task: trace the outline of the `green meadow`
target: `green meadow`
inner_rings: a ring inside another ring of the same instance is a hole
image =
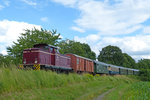
[[[84,74],[80,75],[75,73],[63,74],[58,74],[54,72],[41,70],[40,71],[28,70],[19,70],[14,68],[10,69],[5,68],[1,68],[0,71],[0,100],[96,100],[97,97],[101,95],[110,90],[111,90],[109,93],[104,95],[102,99],[105,100],[149,100],[150,96],[150,82],[143,82],[139,80],[134,76],[125,76],[115,75],[117,76],[96,75],[94,76],[90,74]]]

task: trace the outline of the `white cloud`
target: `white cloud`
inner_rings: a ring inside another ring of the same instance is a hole
[[[112,35],[129,34],[134,32],[138,30],[143,28],[142,23],[149,19],[150,17],[150,0],[98,0],[100,1],[96,0],[52,0],[55,2],[60,3],[66,6],[70,6],[76,8],[74,9],[78,9],[81,13],[80,17],[78,19],[74,20],[78,27],[82,27],[85,31],[88,29],[94,30],[92,29],[99,31],[101,34],[106,35]]]
[[[1,10],[9,6],[10,5],[10,1],[8,0],[2,0],[0,6],[0,10]]]
[[[7,55],[7,51],[5,50],[4,49],[1,53],[1,54],[6,55]]]
[[[86,31],[82,29],[81,28],[73,26],[72,28],[71,26],[71,29],[79,32],[84,33]]]
[[[42,17],[40,20],[44,22],[47,22],[48,21],[48,17]]]
[[[83,43],[93,43],[97,42],[100,38],[100,35],[98,34],[91,34],[85,37],[81,38],[77,36],[74,37],[74,40],[79,41]]]
[[[135,56],[131,56],[137,61],[141,59],[150,59],[150,55],[133,55]]]
[[[8,0],[3,0],[4,4],[4,5],[8,7],[10,5],[10,1]]]
[[[75,5],[79,0],[51,0],[57,3],[63,4],[63,5],[67,6],[74,7]]]
[[[142,28],[142,26],[141,24],[149,18],[150,18],[150,11],[147,9],[150,9],[150,5],[146,5],[150,3],[150,1],[148,0],[144,0],[146,1],[140,0],[135,0],[131,2],[131,0],[120,0],[120,3],[115,3],[111,5],[109,3],[105,3],[105,2],[91,0],[91,1],[84,3],[80,4],[78,9],[81,11],[81,16],[80,18],[76,20],[77,25],[86,29],[93,29],[98,30],[102,34],[113,35],[124,34],[128,34],[133,32],[141,28]]]
[[[11,21],[7,20],[3,20],[1,21],[0,22],[0,48],[1,46],[0,51],[0,53],[4,53],[5,55],[6,48],[7,46],[11,46],[13,42],[11,41],[15,41],[15,43],[18,38],[19,35],[20,37],[20,33],[24,33],[24,29],[33,29],[34,27],[38,29],[42,28],[40,27],[42,26],[30,24],[23,22]]]
[[[150,33],[150,26],[146,26],[148,27],[144,27],[143,32],[143,33],[147,33],[145,34]]]
[[[142,34],[145,33],[150,33],[150,27],[146,27],[143,23],[145,23],[149,18],[150,20],[150,0],[69,0],[53,0],[53,1],[69,7],[72,7],[79,10],[81,14],[80,15],[74,22],[76,23],[76,27],[72,27],[72,29],[81,32],[88,30],[94,30],[98,31],[98,34],[91,34],[85,37],[82,37],[76,36],[73,38],[77,41],[88,43],[91,47],[97,54],[98,56],[100,50],[104,47],[108,45],[115,45],[119,47],[125,52],[129,54],[133,57],[139,59],[140,56],[146,58],[150,58],[150,45],[149,47],[150,41],[150,35],[148,34]],[[142,35],[136,35],[135,37],[133,33],[138,31],[139,30],[143,30],[143,33],[139,33]],[[128,34],[133,34],[132,36],[120,37],[116,37],[114,36],[121,35],[126,35]],[[82,30],[79,29],[82,28]]]
[[[100,38],[100,37],[95,40],[100,42],[88,42],[91,40],[86,37],[84,38],[75,37],[74,39],[77,41],[83,42],[85,43],[89,43],[90,47],[91,45],[92,50],[94,50],[98,56],[99,54],[99,50],[100,50],[104,47],[108,46],[109,45],[118,46],[123,52],[127,53],[132,56],[132,57],[136,59],[145,58],[149,58],[150,56],[150,48],[149,43],[150,45],[150,35],[136,35],[138,36],[122,37],[105,37],[101,38],[103,37]],[[99,37],[97,36],[95,35],[95,37]]]
[[[0,9],[1,11],[4,7],[5,6],[0,5]]]
[[[121,38],[107,37],[104,38],[97,44],[102,46],[106,45],[105,46],[110,44],[111,45],[115,45],[120,47],[123,51],[124,52],[126,52],[132,55],[138,54],[138,52],[144,52],[150,50],[149,44],[150,42],[149,37],[150,39],[150,35],[140,36],[142,35],[136,35],[138,36],[126,37]]]
[[[23,2],[27,4],[32,6],[36,6],[37,4],[37,3],[30,0],[22,0]]]

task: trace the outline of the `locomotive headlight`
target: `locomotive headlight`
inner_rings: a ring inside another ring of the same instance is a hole
[[[26,60],[25,58],[23,63],[26,64]]]
[[[37,58],[35,58],[35,63],[37,63]]]

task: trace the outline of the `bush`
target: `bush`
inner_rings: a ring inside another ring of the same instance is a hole
[[[150,81],[150,69],[141,69],[139,73],[140,79],[143,81]]]

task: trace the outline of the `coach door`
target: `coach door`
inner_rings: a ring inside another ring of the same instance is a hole
[[[84,71],[86,71],[87,63],[85,58],[84,61]]]
[[[55,65],[55,50],[52,46],[51,48],[51,64],[54,65]]]

